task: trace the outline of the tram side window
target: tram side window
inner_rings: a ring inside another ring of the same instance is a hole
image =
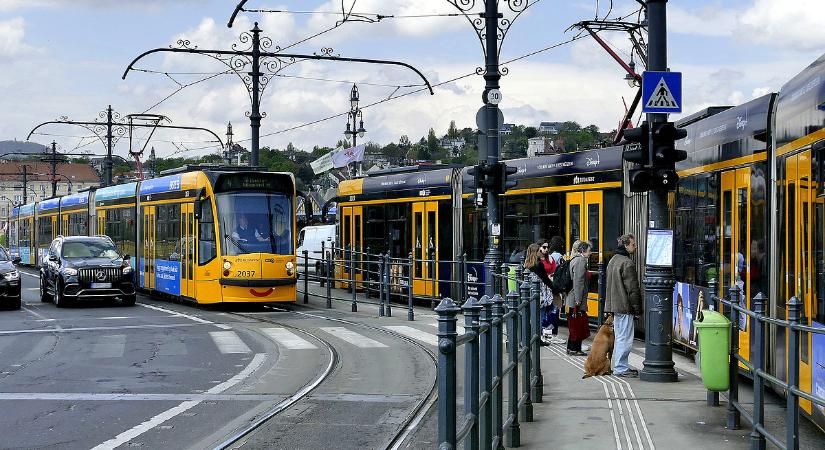
[[[212,208],[210,199],[206,198],[202,202],[201,216],[199,221],[198,244],[198,264],[203,265],[214,259],[217,255]]]
[[[181,253],[180,250],[180,204],[169,204],[167,205],[159,205],[156,210],[157,218],[156,253],[158,259],[173,261],[179,261]]]
[[[399,203],[385,205],[385,212],[387,231],[389,238],[390,252],[393,257],[407,257],[411,249],[408,231],[408,205]]]
[[[385,206],[381,205],[364,206],[363,212],[365,221],[364,228],[364,252],[368,247],[371,253],[375,254],[379,253],[383,253],[387,251],[387,228],[385,225]]]
[[[530,212],[529,202],[530,198],[527,196],[511,196],[505,198],[504,205],[504,222],[502,231],[503,239],[503,247],[504,255],[509,259],[510,256],[524,251],[530,243],[538,239],[543,236],[533,234],[530,228],[529,212]]]
[[[48,217],[44,217],[38,218],[38,225],[37,232],[39,247],[44,249],[48,247],[52,241],[52,217],[50,216]]]

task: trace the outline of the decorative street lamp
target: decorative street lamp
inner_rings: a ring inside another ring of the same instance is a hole
[[[351,108],[347,115],[347,122],[346,129],[344,132],[345,135],[352,136],[352,145],[354,148],[357,144],[357,140],[356,137],[363,137],[366,132],[364,126],[362,110],[359,107],[359,92],[356,85],[354,83],[350,95],[350,104]],[[363,171],[357,169],[364,164],[362,161],[359,165],[357,162],[353,167],[353,176],[358,174]]]

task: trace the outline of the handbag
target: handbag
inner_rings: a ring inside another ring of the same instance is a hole
[[[569,314],[567,319],[569,332],[569,340],[574,341],[582,341],[586,339],[590,336],[589,320],[586,311],[578,311],[578,307],[574,307],[573,313]]]

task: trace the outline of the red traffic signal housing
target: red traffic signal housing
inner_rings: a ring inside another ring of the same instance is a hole
[[[643,122],[639,127],[631,128],[624,130],[625,146],[629,144],[638,144],[638,146],[630,150],[625,150],[622,155],[623,159],[629,162],[639,164],[644,166],[651,164],[649,150],[649,127],[647,122]]]

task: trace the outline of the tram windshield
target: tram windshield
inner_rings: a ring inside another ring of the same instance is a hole
[[[293,254],[293,236],[292,205],[291,199],[286,194],[255,192],[217,194],[216,198],[223,242],[224,254],[230,256],[253,253],[270,253],[284,255]]]

